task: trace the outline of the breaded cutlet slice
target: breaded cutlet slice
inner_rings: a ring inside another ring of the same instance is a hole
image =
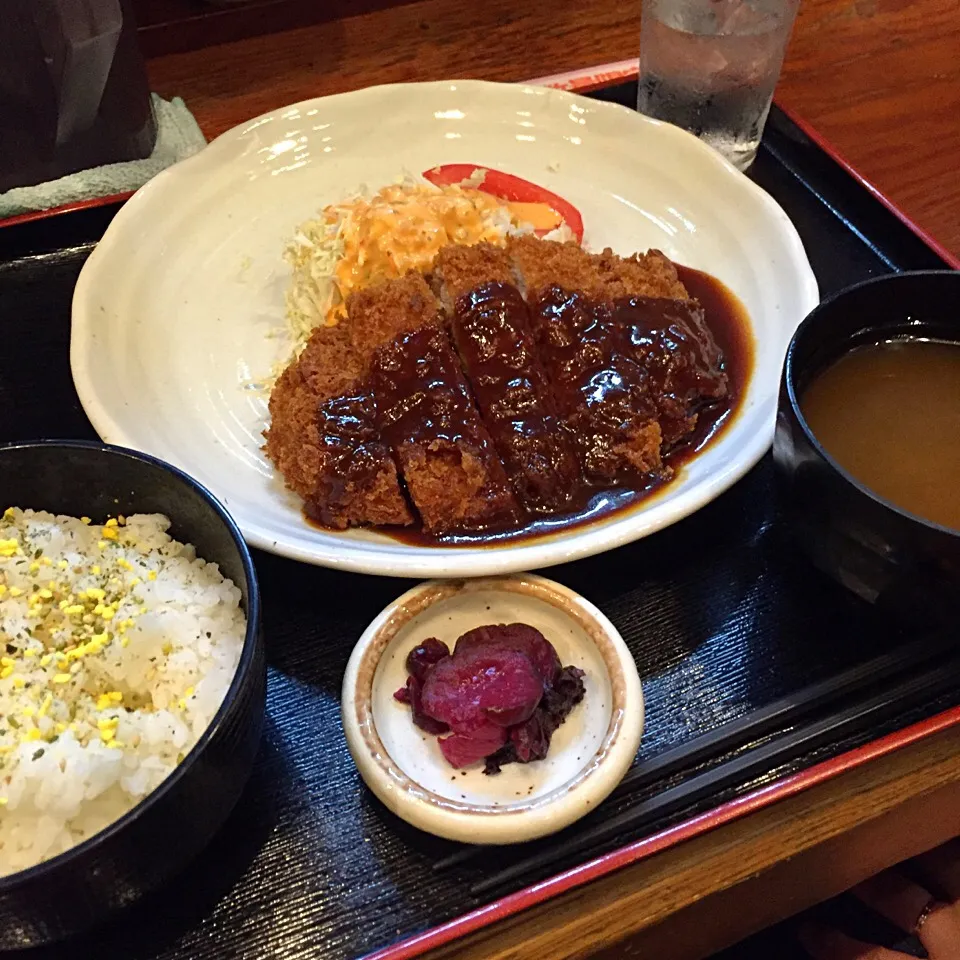
[[[613,307],[614,323],[623,330],[633,358],[648,371],[658,403],[658,416],[666,449],[676,445],[696,428],[699,412],[703,407],[726,397],[729,391],[729,381],[722,352],[705,321],[703,307],[696,301],[654,297],[632,296],[617,301]]]
[[[577,291],[594,300],[611,300],[628,296],[664,297],[685,300],[688,294],[677,273],[675,265],[661,251],[653,250],[627,258],[616,255],[608,248],[599,254],[586,253],[575,241],[560,243],[542,240],[530,235],[508,237],[505,251],[513,261],[528,294],[534,298],[553,285],[569,291]]]
[[[512,262],[517,281],[531,306],[542,293],[553,286],[571,292],[575,291],[592,300],[603,300],[605,296],[604,277],[595,264],[592,257],[575,242],[562,243],[542,240],[530,235],[510,236],[506,243],[505,251]]]
[[[376,399],[378,428],[383,439],[393,447],[408,492],[427,532],[438,535],[458,531],[493,529],[516,524],[522,517],[502,464],[473,401],[453,347],[445,330],[434,326],[403,334],[382,347],[375,355],[371,380]]]
[[[516,495],[527,510],[533,513],[555,513],[571,506],[581,482],[578,461],[568,438],[559,428],[559,417],[549,383],[535,346],[526,305],[514,283],[513,265],[504,251],[487,243],[469,247],[452,245],[442,248],[433,265],[433,283],[446,309],[450,332],[478,406]]]
[[[524,236],[508,240],[507,251],[527,296],[534,339],[549,380],[566,433],[577,453],[585,480],[605,486],[631,482],[662,473],[660,425],[657,420],[657,404],[648,372],[632,358],[630,349],[612,319],[612,308],[605,300],[606,281],[598,260],[572,244],[559,244]]]
[[[699,408],[727,396],[728,382],[722,353],[707,324],[702,306],[691,298],[679,278],[675,265],[659,251],[654,250],[628,258],[619,257],[606,250],[592,260],[604,278],[607,298],[614,302],[614,323],[624,332],[631,355],[650,375],[658,403],[658,415],[665,448],[673,447],[696,428]]]
[[[402,278],[378,284],[353,294],[347,302],[347,317],[336,326],[316,328],[300,355],[278,380],[270,399],[271,424],[266,433],[266,450],[289,486],[305,500],[307,515],[337,529],[361,525],[411,525],[415,519],[402,491],[391,447],[380,439],[376,423],[376,404],[367,382],[375,350],[401,333],[438,323],[438,303],[420,274],[409,274]]]
[[[519,511],[487,431],[482,424],[445,329],[439,303],[420,273],[409,273],[403,277],[359,292],[348,300],[348,313],[355,338],[362,344],[377,345],[371,356],[373,389],[375,393],[381,436],[393,449],[406,489],[428,533],[479,529],[512,523],[519,518]]]
[[[565,430],[577,453],[585,480],[601,486],[633,483],[663,472],[657,399],[649,372],[632,358],[629,346],[612,320],[610,305],[553,286],[545,291],[531,308],[532,323],[539,353],[546,368]]]
[[[675,264],[659,250],[652,249],[644,253],[636,253],[629,257],[617,256],[608,247],[601,254],[591,255],[591,260],[604,281],[604,295],[608,300],[637,296],[686,300],[690,296],[679,278]]]
[[[354,350],[346,327],[323,327],[315,331],[299,358],[293,361],[278,379],[269,401],[271,424],[265,432],[265,450],[290,488],[303,497],[307,514],[327,526],[339,529],[362,524],[410,525],[414,519],[399,484],[396,468],[389,446],[380,441],[376,427],[373,400],[361,378],[369,364]]]
[[[449,316],[457,299],[483,285],[489,283],[515,285],[516,278],[511,259],[503,248],[486,242],[470,246],[449,244],[441,248],[431,268],[432,286]]]

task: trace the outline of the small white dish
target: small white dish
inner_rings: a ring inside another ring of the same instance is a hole
[[[477,844],[505,844],[529,840],[558,831],[596,808],[622,779],[636,755],[643,727],[644,701],[634,659],[614,626],[595,606],[562,585],[535,575],[426,582],[412,589],[382,611],[362,635],[347,665],[342,691],[342,718],[348,746],[364,781],[389,810],[420,829],[448,839]],[[406,682],[405,658],[411,649],[430,636],[443,640],[452,649],[459,635],[480,625],[521,622],[540,630],[555,647],[563,665],[584,669],[585,696],[555,733],[546,759],[526,764],[507,764],[498,775],[484,775],[481,764],[463,771],[452,768],[442,756],[437,738],[414,726],[410,708],[392,697]]]
[[[80,401],[102,440],[156,455],[190,473],[223,501],[251,545],[291,558],[356,572],[416,578],[481,576],[537,569],[598,553],[651,534],[701,508],[743,476],[771,445],[784,351],[799,322],[818,302],[817,285],[796,231],[781,207],[697,137],[622,107],[540,87],[459,81],[375,87],[277,109],[224,134],[199,153],[156,176],[119,212],[83,268],[74,297],[70,364]],[[519,175],[558,193],[581,210],[587,247],[628,254],[655,246],[679,263],[715,274],[746,307],[755,341],[754,369],[736,417],[706,450],[683,466],[678,477],[639,509],[551,535],[500,545],[442,547],[402,542],[374,530],[326,531],[310,526],[262,451],[268,396],[249,387],[289,354],[291,344],[284,336],[284,293],[290,276],[281,251],[299,223],[366,184],[373,187],[450,162],[473,162]]]

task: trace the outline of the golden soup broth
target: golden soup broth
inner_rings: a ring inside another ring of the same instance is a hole
[[[901,340],[858,348],[841,358],[814,380],[801,398],[801,410],[811,430],[832,458],[869,489],[908,512],[960,531],[960,344],[912,340]]]

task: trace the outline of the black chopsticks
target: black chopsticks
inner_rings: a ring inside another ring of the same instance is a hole
[[[840,700],[860,693],[888,679],[915,669],[955,646],[954,638],[941,634],[907,644],[804,688],[633,767],[610,798],[623,798],[705,764],[716,764],[732,752],[744,749],[766,737],[794,726],[800,721]],[[689,785],[698,795],[686,803],[693,803],[703,795],[695,785],[704,782],[701,778],[727,770],[733,761],[720,764],[720,769],[701,774],[625,811],[618,818],[636,811],[660,811],[665,796],[670,803]],[[433,870],[446,870],[480,857],[491,848],[464,846],[433,864]],[[521,860],[522,865],[533,859],[542,867],[555,859],[566,859],[572,848],[565,844],[562,853],[551,856],[549,851]],[[512,879],[512,866],[483,880],[476,893],[504,881],[497,879],[506,871]],[[617,818],[608,818],[590,829],[598,829]],[[757,757],[759,748],[754,748],[746,756]],[[668,810],[648,815],[669,816]],[[581,836],[574,836],[571,842],[579,844]],[[603,817],[602,808],[594,817]]]
[[[791,729],[768,742],[689,779],[615,815],[607,817],[538,853],[519,860],[475,883],[470,889],[474,895],[484,894],[506,883],[529,877],[579,854],[597,855],[600,847],[614,839],[636,834],[727,789],[734,788],[821,747],[854,736],[866,728],[898,715],[911,706],[931,701],[960,683],[960,655],[928,666],[919,672],[831,715]]]

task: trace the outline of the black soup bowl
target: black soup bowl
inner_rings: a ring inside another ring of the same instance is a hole
[[[202,850],[234,807],[251,772],[260,739],[265,704],[266,664],[260,621],[259,592],[251,556],[232,518],[209,492],[185,474],[159,460],[126,449],[86,442],[44,441],[0,446],[0,509],[17,506],[101,521],[118,514],[163,513],[172,520],[171,537],[195,545],[198,556],[216,564],[240,588],[247,626],[238,668],[221,706],[199,741],[161,785],[108,827],[60,855],[22,871],[0,877],[0,950],[29,947],[69,937],[106,918],[109,914],[162,884]]]
[[[960,629],[960,533],[909,513],[873,493],[842,468],[825,451],[803,417],[800,402],[809,383],[830,364],[855,347],[894,339],[921,338],[960,343],[960,272],[934,271],[895,274],[863,282],[824,300],[799,326],[788,348],[783,372],[773,452],[783,501],[791,526],[800,544],[813,563],[843,585],[911,627]]]

